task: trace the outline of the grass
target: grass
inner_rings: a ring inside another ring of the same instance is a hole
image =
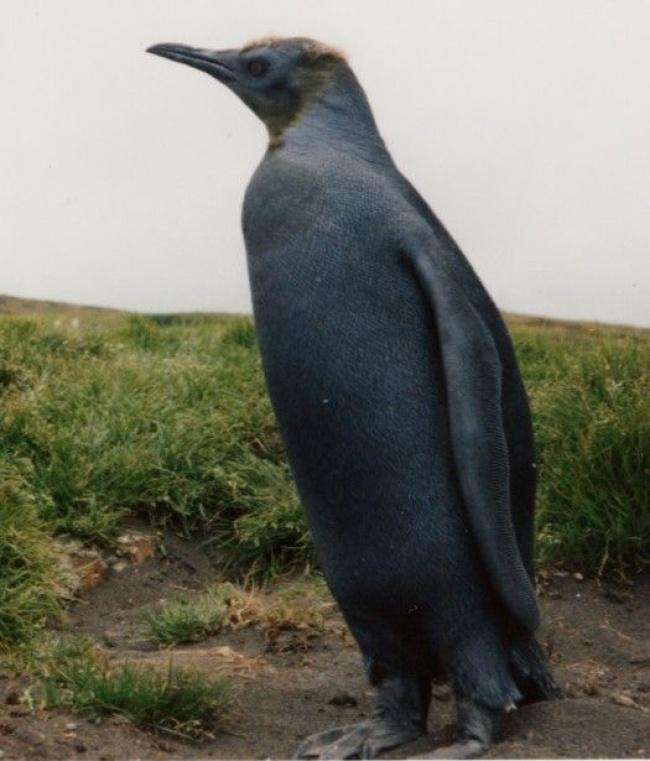
[[[303,558],[309,542],[294,530],[302,518],[260,372],[259,359],[251,343],[253,332],[249,321],[183,322],[162,326],[147,318],[110,319],[108,327],[76,331],[52,329],[43,323],[14,319],[0,320],[0,370],[6,378],[1,410],[0,449],[15,464],[30,463],[29,488],[47,496],[40,513],[51,528],[95,541],[111,541],[125,516],[136,514],[156,523],[172,524],[186,531],[201,530],[216,537],[222,550],[230,549],[232,564],[247,569],[256,559],[261,567],[284,567]]]
[[[11,660],[3,665],[8,673],[24,672],[37,679],[36,684],[25,691],[22,701],[33,707],[53,708],[64,707],[97,722],[108,716],[120,715],[135,725],[150,730],[167,733],[186,738],[200,738],[223,726],[230,701],[230,685],[225,677],[210,677],[202,673],[174,667],[171,662],[166,671],[126,664],[111,665],[87,638],[75,637],[65,638],[42,637],[14,651]]]
[[[28,639],[40,631],[48,618],[54,618],[60,613],[61,605],[66,593],[65,572],[60,554],[51,540],[51,529],[39,514],[39,509],[46,501],[46,496],[33,492],[25,478],[17,468],[7,463],[0,454],[0,650]],[[28,472],[27,464],[22,464],[21,470]]]
[[[31,637],[59,607],[65,589],[51,537],[62,531],[93,543],[112,544],[125,518],[135,516],[185,532],[200,532],[214,543],[221,559],[234,574],[266,578],[313,564],[311,545],[264,385],[252,325],[246,318],[159,315],[151,318],[79,311],[74,323],[51,312],[30,319],[20,316],[0,317],[0,637],[8,646]],[[648,332],[514,321],[513,329],[518,355],[533,405],[541,474],[538,522],[538,554],[542,564],[561,563],[594,574],[601,572],[630,576],[646,567],[650,557],[649,442],[648,378],[650,347]],[[160,628],[161,638],[195,637],[219,624],[218,610],[197,612],[179,604]]]
[[[271,638],[280,632],[287,631],[301,631],[316,634],[324,633],[329,618],[335,606],[322,578],[313,574],[296,579],[277,587],[268,594],[251,593],[243,596],[231,603],[232,613],[236,620],[244,620],[248,617]]]
[[[542,563],[559,563],[594,573],[610,571],[622,577],[641,571],[650,560],[650,361],[650,346],[644,338],[629,336],[622,339],[609,339],[601,335],[564,338],[551,343],[546,335],[534,332],[518,336],[517,347],[531,395],[541,464],[538,521],[539,553]]]
[[[170,666],[166,673],[125,664],[114,670],[91,663],[81,663],[59,675],[60,688],[52,681],[44,688],[49,695],[49,706],[68,704],[75,712],[95,720],[111,715],[121,715],[137,726],[183,737],[200,737],[217,726],[228,704],[229,688],[224,678],[211,678],[200,672],[192,672]]]
[[[284,631],[302,631],[315,634],[323,633],[334,605],[323,580],[316,573],[286,581],[269,589],[244,589],[229,583],[217,584],[201,594],[190,597],[176,598],[166,602],[160,608],[147,612],[145,620],[150,638],[157,643],[165,646],[204,640],[226,627],[236,629],[253,626],[261,630],[270,638]]]
[[[218,632],[226,621],[228,613],[228,594],[223,588],[218,586],[194,598],[178,597],[165,602],[159,610],[148,612],[145,620],[151,638],[161,645],[173,645],[181,643],[198,642]]]

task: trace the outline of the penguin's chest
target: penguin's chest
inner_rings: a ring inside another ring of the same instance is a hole
[[[385,589],[387,584],[408,586],[418,566],[429,570],[442,518],[431,505],[449,505],[453,488],[441,372],[431,311],[380,213],[329,201],[318,194],[287,204],[272,196],[268,203],[257,203],[244,222],[256,328],[268,388],[323,570],[349,568],[350,579],[362,569],[364,579]],[[375,548],[362,558],[358,548]],[[294,207],[307,212],[291,216]],[[392,552],[387,542],[399,548],[399,553]],[[376,551],[385,545],[386,556]],[[381,567],[370,568],[381,559]]]
[[[325,227],[285,239],[281,245],[276,234],[273,247],[249,250],[249,270],[258,338],[268,387],[305,507],[330,516],[336,530],[336,516],[354,503],[359,511],[370,502],[380,503],[417,488],[411,476],[431,457],[441,419],[441,398],[435,336],[428,308],[411,274],[403,267],[401,255],[377,229],[363,235],[331,222]]]
[[[429,309],[411,272],[406,267],[400,252],[383,226],[342,209],[312,204],[311,213],[295,222],[280,214],[267,215],[257,222],[254,233],[247,234],[248,266],[259,342],[271,395],[282,423],[284,406],[313,413],[321,426],[331,421],[348,426],[334,410],[361,413],[374,405],[385,421],[408,406],[424,403],[423,392],[428,399],[434,378],[431,371],[435,353],[435,338]]]

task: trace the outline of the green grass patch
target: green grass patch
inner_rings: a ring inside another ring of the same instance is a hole
[[[160,671],[150,667],[133,666],[129,664],[111,665],[94,647],[90,639],[73,637],[68,639],[42,638],[14,652],[12,663],[5,663],[5,668],[9,673],[22,672],[34,677],[35,683],[23,696],[23,700],[34,707],[49,708],[65,707],[92,720],[99,721],[108,716],[121,715],[138,727],[186,738],[201,738],[224,725],[230,700],[230,682],[222,676],[215,677],[173,666],[171,660],[167,669]]]
[[[79,312],[78,323],[50,314],[34,318],[0,317],[0,489],[0,637],[14,643],[30,636],[58,608],[62,589],[51,537],[62,531],[89,541],[111,544],[125,518],[138,517],[185,532],[201,532],[214,543],[219,558],[236,574],[265,578],[312,564],[312,548],[265,387],[252,324],[247,318],[161,315],[151,317]],[[647,566],[650,555],[650,448],[648,390],[650,351],[649,332],[515,321],[512,326],[520,363],[532,400],[540,463],[539,535],[538,552],[541,563],[561,563],[595,574],[601,572],[629,576]],[[202,620],[181,606],[166,625],[173,641],[185,625],[188,637],[198,636]]]
[[[523,371],[532,400],[540,463],[540,481],[538,519],[539,555],[542,563],[560,563],[594,573],[611,572],[623,577],[642,570],[650,561],[650,346],[643,338],[608,339],[600,335],[561,337],[552,342],[543,332],[518,332],[518,348]]]
[[[47,619],[58,616],[65,593],[65,575],[60,554],[52,543],[50,529],[39,513],[48,496],[39,494],[31,489],[26,477],[18,469],[7,464],[0,452],[0,650],[21,643],[40,631]],[[22,469],[29,474],[28,465],[22,462]]]
[[[229,688],[226,679],[209,677],[199,672],[192,672],[170,666],[166,672],[160,673],[153,669],[123,665],[114,670],[87,661],[59,671],[58,678],[49,682],[45,688],[49,705],[68,705],[77,713],[96,720],[111,715],[121,715],[137,726],[188,738],[199,737],[215,729],[222,722],[229,700]]]
[[[222,587],[217,586],[202,594],[192,598],[178,597],[164,603],[159,610],[147,612],[145,620],[151,638],[162,645],[173,645],[181,643],[196,642],[203,640],[219,631],[227,620],[229,593]]]
[[[234,567],[246,572],[254,562],[261,571],[302,564],[310,546],[261,373],[250,320],[171,322],[168,326],[146,317],[112,318],[104,330],[94,323],[86,332],[57,332],[48,323],[0,318],[0,368],[11,381],[0,402],[0,448],[10,460],[30,462],[29,489],[48,498],[41,503],[41,515],[52,531],[63,531],[92,541],[111,542],[125,516],[137,515],[157,524],[170,524],[186,531],[200,531],[213,536]]]

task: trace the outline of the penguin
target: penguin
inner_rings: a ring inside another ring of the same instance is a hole
[[[235,93],[267,126],[270,144],[246,189],[242,218],[255,323],[266,382],[322,571],[361,652],[367,676],[376,690],[376,702],[368,720],[307,736],[296,752],[300,758],[370,758],[425,734],[433,680],[448,680],[455,698],[456,734],[453,744],[434,751],[436,757],[474,758],[485,753],[497,736],[502,715],[523,702],[558,697],[560,692],[534,634],[540,621],[534,588],[533,540],[536,475],[530,410],[509,334],[496,307],[466,258],[429,206],[397,168],[379,132],[367,98],[345,57],[335,49],[308,38],[267,38],[237,49],[213,50],[166,43],[148,48],[149,52],[206,72]]]

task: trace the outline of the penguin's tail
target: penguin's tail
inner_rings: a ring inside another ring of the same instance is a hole
[[[544,652],[532,633],[522,633],[515,636],[511,642],[509,654],[511,670],[518,688],[522,694],[524,703],[538,702],[562,697],[562,690],[554,679]]]

